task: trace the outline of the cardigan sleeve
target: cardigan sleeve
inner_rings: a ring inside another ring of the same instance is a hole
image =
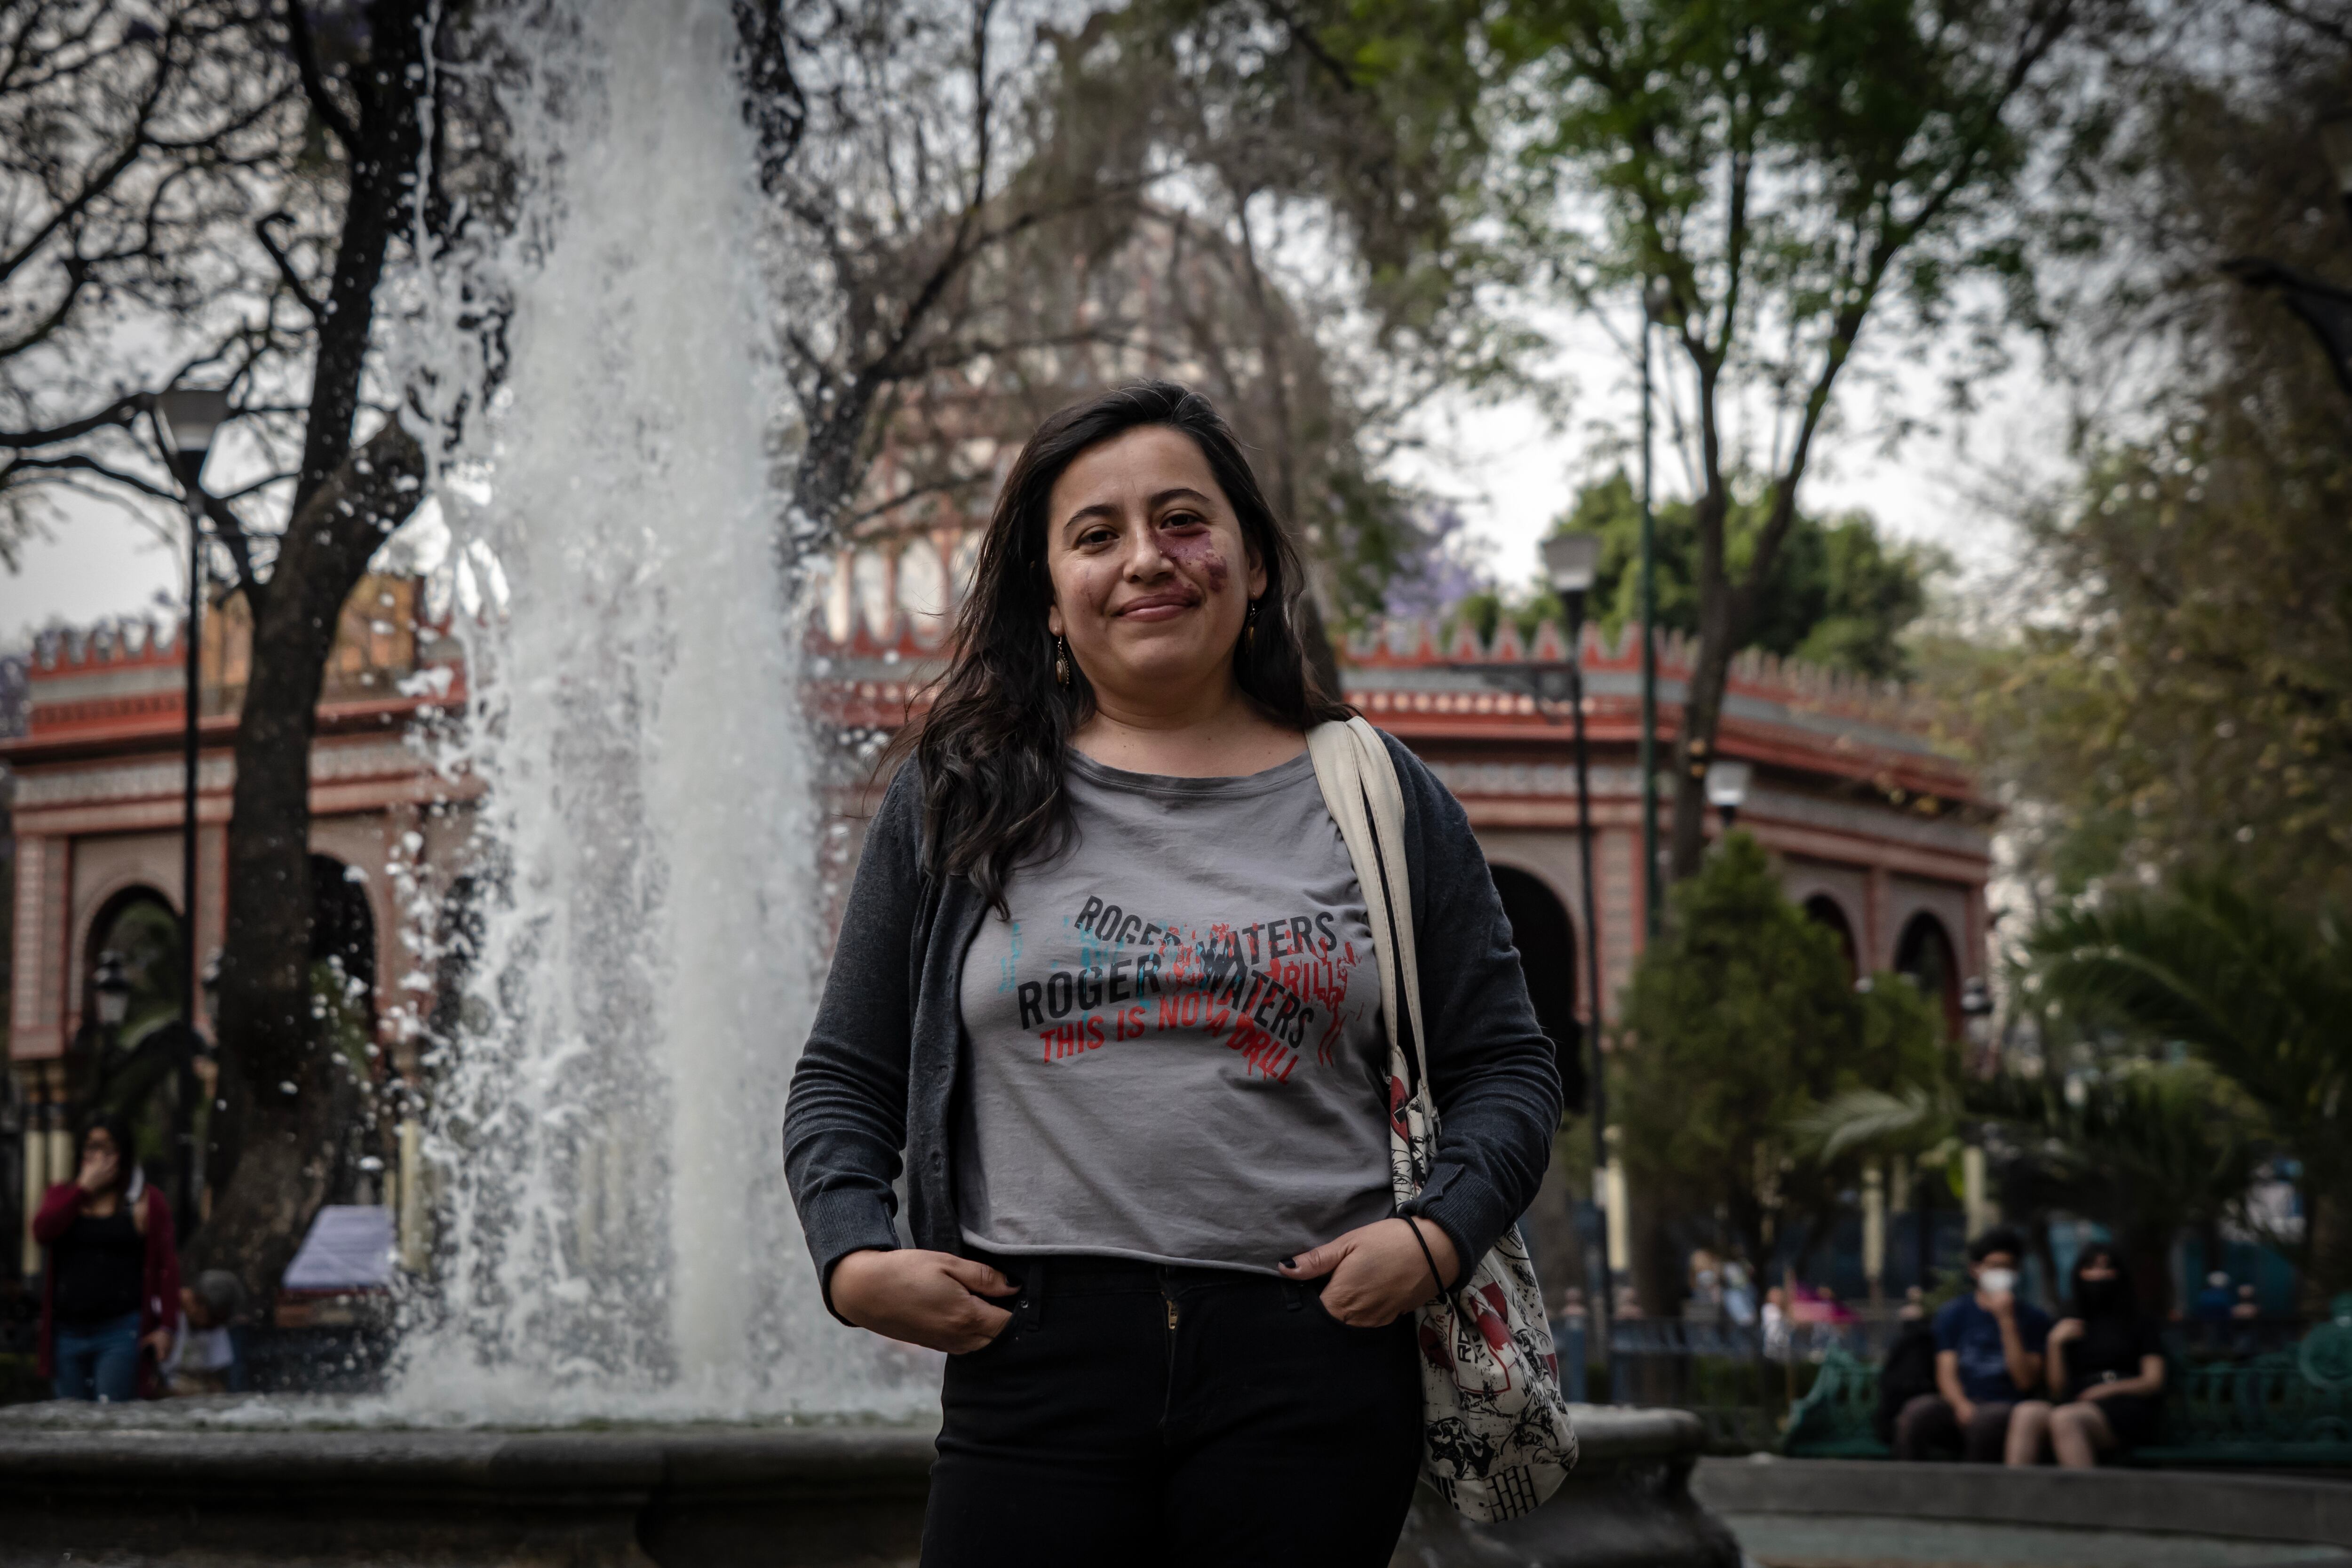
[[[1405,805],[1406,849],[1431,1085],[1440,1117],[1433,1174],[1410,1209],[1445,1229],[1468,1269],[1532,1203],[1549,1161],[1562,1110],[1555,1049],[1538,1025],[1510,927],[1482,849],[1458,801],[1403,743],[1383,733],[1399,775]]]
[[[793,1075],[783,1122],[783,1151],[789,1185],[829,1310],[831,1273],[840,1258],[856,1250],[897,1247],[895,1191],[905,1142],[911,1037],[910,942],[921,890],[919,769],[910,763],[895,776],[868,829],[813,1026]]]
[[[80,1189],[76,1183],[69,1181],[51,1185],[45,1193],[32,1222],[32,1231],[36,1242],[42,1246],[54,1245],[71,1226],[78,1212]]]

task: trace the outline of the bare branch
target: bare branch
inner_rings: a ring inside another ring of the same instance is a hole
[[[357,129],[332,97],[320,65],[314,40],[301,0],[286,0],[285,7],[289,46],[305,94],[316,113],[349,155],[356,152],[360,140]]]
[[[292,221],[282,210],[257,219],[253,226],[253,232],[276,266],[286,287],[314,323],[322,321],[325,315],[324,307],[310,292],[305,281],[298,273],[289,256],[278,243],[269,231],[269,226],[273,221]]]

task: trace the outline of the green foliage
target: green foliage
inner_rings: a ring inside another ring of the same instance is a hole
[[[1899,0],[1519,0],[1496,13],[1488,37],[1498,58],[1519,66],[1509,103],[1529,124],[1523,162],[1547,195],[1565,188],[1598,196],[1606,226],[1580,249],[1595,282],[1630,286],[1660,274],[1675,285],[1685,329],[1713,338],[1718,355],[1759,321],[1772,322],[1776,342],[1755,338],[1750,374],[1805,386],[1823,354],[1845,352],[1882,286],[1898,287],[1913,308],[1932,321],[1968,271],[2015,277],[2024,265],[2016,246],[2003,242],[2005,205],[2026,157],[2018,98],[2079,8],[2021,1],[1959,5]]]
[[[1847,1166],[1809,1149],[1790,1129],[1823,1101],[1853,1089],[1892,1090],[1940,1080],[1947,1058],[1925,999],[1890,975],[1864,996],[1849,984],[1837,940],[1788,900],[1760,847],[1738,831],[1712,854],[1698,876],[1675,886],[1666,932],[1643,953],[1626,994],[1613,1098],[1628,1164],[1646,1187],[1678,1207],[1721,1215],[1730,1238],[1752,1263],[1764,1258],[1783,1225],[1830,1212]]]
[[[2275,293],[2245,289],[2212,265],[2222,257],[2265,257],[2338,284],[2352,274],[2352,239],[2327,159],[2315,155],[2314,129],[2345,102],[2344,11],[2285,5],[2147,8],[2146,26],[2101,39],[2103,136],[2042,199],[2053,248],[2091,247],[2097,261],[2047,272],[2066,331],[2052,340],[2056,368],[2089,395],[2079,471],[2054,493],[2020,492],[2013,505],[2028,544],[2021,598],[1994,607],[2005,634],[1987,647],[1946,650],[1927,663],[1989,784],[2020,804],[2007,822],[2030,890],[2046,906],[2064,903],[2111,879],[2130,885],[2179,868],[2221,870],[2308,910],[2352,904],[2352,448],[2346,445],[2346,400],[2317,342]]]
[[[2219,877],[2188,875],[2160,890],[2126,893],[2048,917],[2028,943],[2042,988],[2084,1029],[2115,1028],[2153,1048],[2179,1042],[2231,1079],[2265,1115],[2275,1136],[2302,1163],[2306,1228],[2297,1251],[2314,1289],[2321,1295],[2352,1285],[2352,943],[2335,917],[2305,918]]]
[[[1517,246],[1521,275],[1580,310],[1612,314],[1624,339],[1634,305],[1655,281],[1678,438],[1693,471],[1694,585],[1701,630],[1676,749],[1671,860],[1676,879],[1696,874],[1705,852],[1704,799],[1691,748],[1714,742],[1729,660],[1768,630],[1776,612],[1775,575],[1819,442],[1834,433],[1833,395],[1864,337],[1929,336],[1967,361],[1948,378],[1957,396],[2003,357],[1996,317],[2033,313],[2033,283],[2014,197],[2032,132],[2073,107],[2053,94],[2053,51],[2068,29],[2119,0],[1505,0],[1487,15],[1486,42],[1497,65],[1490,138],[1517,153],[1517,180],[1495,193],[1495,227]],[[1815,654],[1885,668],[1894,662],[1867,619],[1822,626]],[[1751,463],[1763,487],[1744,570],[1730,561],[1736,477]]]
[[[2053,808],[2048,817],[2021,824],[2044,898],[2067,900],[2107,877],[2145,868],[2232,866],[2310,904],[2352,897],[2352,818],[2340,806],[2352,789],[2352,533],[2340,521],[2352,503],[2352,474],[2336,433],[2322,449],[2256,427],[2217,398],[2197,424],[2098,455],[2074,495],[2029,515],[2028,541],[2049,595],[2069,606],[2063,624],[2032,624],[1996,647],[1936,659],[1936,677],[1988,771]],[[2342,402],[2334,387],[2312,387],[2312,396]]]
[[[2162,1290],[2168,1244],[2179,1228],[2209,1224],[2239,1211],[2260,1164],[2263,1122],[2258,1111],[2231,1082],[2201,1062],[2167,1063],[2139,1061],[2068,1078],[2005,1078],[1968,1085],[1966,1112],[1993,1123],[2013,1147],[2002,1167],[2005,1206],[2046,1214],[2054,1210],[2087,1216],[2107,1226],[2131,1260],[2143,1291]]]
[[[1939,551],[1914,545],[1889,544],[1867,512],[1854,511],[1826,519],[1800,511],[1774,560],[1754,630],[1753,644],[1769,652],[1874,679],[1904,679],[1914,672],[1902,637],[1926,610],[1928,580],[1948,563]],[[1622,470],[1583,487],[1554,531],[1592,532],[1601,539],[1601,557],[1591,615],[1611,634],[1639,618],[1640,510],[1634,487]],[[1698,630],[1697,532],[1691,503],[1675,500],[1654,509],[1654,587],[1658,625],[1695,636]],[[1726,550],[1734,574],[1747,572],[1770,510],[1769,496],[1744,483],[1737,487],[1726,525]]]

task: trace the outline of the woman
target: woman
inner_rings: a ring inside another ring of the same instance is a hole
[[[84,1134],[78,1177],[48,1188],[32,1223],[35,1239],[47,1249],[37,1365],[60,1400],[121,1402],[152,1394],[153,1372],[172,1349],[173,1331],[163,1316],[166,1302],[177,1312],[180,1290],[172,1215],[161,1193],[147,1185],[131,1155],[133,1147],[126,1122],[117,1116],[97,1119]]]
[[[2138,1308],[2128,1271],[2116,1253],[2104,1246],[2085,1248],[2073,1271],[2071,1313],[2052,1327],[2046,1342],[2047,1380],[2058,1401],[2029,1400],[2015,1406],[2008,1431],[2006,1462],[2014,1467],[2040,1463],[2045,1441],[2063,1468],[2095,1468],[2100,1453],[2146,1443],[2153,1436],[2159,1419],[2166,1371],[2159,1330]]]
[[[1304,576],[1232,432],[1205,400],[1176,384],[1144,382],[1060,412],[1034,435],[1006,478],[960,617],[955,658],[870,826],[816,1022],[796,1073],[784,1131],[788,1173],[828,1305],[845,1321],[949,1353],[922,1560],[930,1568],[1000,1563],[1387,1562],[1410,1501],[1423,1437],[1412,1310],[1466,1273],[1535,1194],[1559,1116],[1559,1085],[1487,868],[1459,805],[1395,742],[1433,1084],[1444,1121],[1434,1173],[1407,1215],[1391,1199],[1384,1028],[1364,897],[1305,749],[1306,730],[1346,714],[1308,679],[1291,616]],[[903,1149],[911,1246],[894,1226]]]

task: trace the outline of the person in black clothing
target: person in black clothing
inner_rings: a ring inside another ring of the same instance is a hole
[[[176,1255],[168,1205],[142,1178],[127,1123],[110,1114],[96,1119],[84,1134],[80,1171],[74,1181],[55,1184],[45,1194],[32,1225],[35,1239],[47,1249],[37,1363],[59,1399],[124,1402],[150,1392],[152,1366],[171,1351],[172,1332],[161,1317],[163,1302],[178,1300]]]
[[[2140,1445],[2152,1438],[2160,1415],[2166,1369],[2158,1326],[2139,1311],[2127,1268],[2111,1249],[2095,1247],[2084,1250],[2073,1273],[2071,1314],[2053,1326],[2047,1341],[2048,1381],[2057,1401],[2033,1400],[2018,1405],[2010,1427],[2005,1462],[2014,1467],[2040,1463],[2045,1441],[2063,1468],[2095,1468],[2101,1452]]]

